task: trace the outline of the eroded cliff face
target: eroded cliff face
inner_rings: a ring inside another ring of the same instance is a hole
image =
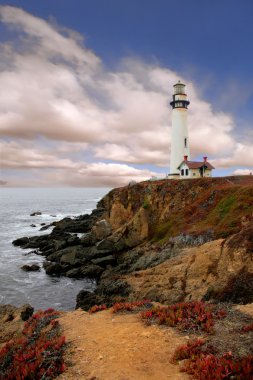
[[[102,217],[111,227],[111,233],[101,241],[103,246],[110,243],[118,264],[113,268],[108,268],[102,275],[94,298],[89,298],[88,302],[112,302],[121,299],[141,299],[146,298],[164,303],[171,303],[195,299],[207,299],[244,303],[253,301],[253,177],[237,177],[175,181],[146,182],[111,191],[99,204],[106,209]],[[81,307],[83,297],[79,298]]]
[[[103,217],[108,221],[112,228],[112,240],[121,242],[120,246],[133,247],[146,240],[163,243],[169,239],[181,236],[198,237],[202,235],[206,241],[228,236],[239,231],[243,222],[252,217],[253,183],[253,177],[242,177],[207,178],[192,180],[167,180],[141,183],[131,186],[112,190],[101,202],[105,210]]]
[[[123,277],[132,287],[132,295],[133,299],[151,298],[161,302],[171,303],[196,299],[224,301],[230,301],[236,303],[247,303],[253,301],[253,223],[249,222],[240,232],[225,239],[220,239],[209,242],[197,247],[185,248],[175,257],[167,260],[163,263],[153,268],[133,273]]]

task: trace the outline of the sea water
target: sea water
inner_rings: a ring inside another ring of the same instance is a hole
[[[94,281],[85,279],[79,280],[71,279],[63,276],[59,277],[48,276],[45,272],[42,265],[45,258],[34,253],[30,253],[31,249],[25,250],[12,245],[12,240],[25,236],[31,236],[50,233],[51,229],[44,231],[39,231],[43,223],[49,224],[68,216],[72,217],[89,213],[95,208],[97,203],[110,189],[103,188],[0,188],[0,211],[1,215],[0,232],[0,303],[20,306],[26,303],[30,303],[35,309],[43,309],[51,307],[61,310],[69,310],[75,308],[75,301],[77,293],[83,289],[90,291],[95,290],[95,285]],[[39,264],[41,268],[39,272],[25,272],[20,268],[26,264],[32,264],[34,263]],[[29,216],[34,212],[41,212],[41,215]]]

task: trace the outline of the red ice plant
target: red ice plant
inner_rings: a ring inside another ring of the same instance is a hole
[[[214,354],[204,354],[200,352],[190,358],[191,359],[186,360],[181,370],[189,374],[196,380],[221,380],[225,379],[248,380],[253,380],[253,357],[252,355],[242,358],[234,358],[231,352],[223,354],[222,356],[218,356]]]
[[[89,310],[89,313],[95,313],[99,311],[106,310],[107,308],[108,307],[104,304],[100,305],[96,305],[92,306]]]
[[[39,311],[35,314],[25,323],[21,337],[12,340],[4,345],[0,352],[0,380],[20,380],[45,379],[49,380],[54,378],[64,371],[65,367],[63,358],[63,354],[66,346],[65,341],[65,337],[61,336],[59,323],[54,319],[58,317],[59,313],[53,309],[49,309],[44,311]]]
[[[241,328],[241,332],[248,332],[253,331],[253,323],[250,324],[245,326]]]
[[[148,324],[155,322],[159,324],[164,324],[170,326],[177,326],[180,330],[196,332],[197,331],[204,331],[208,333],[213,333],[214,320],[222,318],[227,314],[224,310],[215,310],[214,306],[201,301],[193,301],[191,302],[178,303],[173,305],[167,306],[157,307],[147,311],[143,311],[141,314],[141,318]]]
[[[172,358],[172,362],[184,360],[183,366],[181,367],[181,371],[190,374],[194,380],[221,380],[225,379],[248,380],[253,380],[253,355],[241,358],[234,358],[231,352],[227,352],[222,355],[217,354],[212,346],[205,345],[206,340],[202,339],[197,339],[186,343],[188,344],[180,346],[176,349]]]
[[[112,311],[113,313],[117,313],[123,311],[134,311],[139,310],[143,308],[149,307],[151,305],[149,300],[143,300],[141,301],[129,302],[125,302],[115,303],[112,307]]]

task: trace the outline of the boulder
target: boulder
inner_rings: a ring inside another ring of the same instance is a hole
[[[110,279],[103,279],[105,280],[101,281],[96,290],[96,294],[101,295],[103,295],[112,300],[113,298],[111,297],[127,297],[131,292],[131,286],[125,281],[120,279],[116,280]]]
[[[97,243],[96,246],[98,250],[107,250],[109,252],[113,252],[115,249],[115,245],[113,241],[108,238],[106,238],[102,240]]]
[[[40,271],[40,266],[37,264],[33,264],[31,265],[23,265],[21,268],[22,270],[27,272],[34,271]]]
[[[92,259],[91,262],[96,265],[103,267],[106,267],[108,265],[115,265],[116,261],[114,257],[111,255],[109,255],[107,256],[95,259]]]
[[[98,278],[104,270],[101,266],[92,264],[90,265],[81,267],[80,270],[82,277],[94,278]]]
[[[87,262],[87,258],[85,256],[85,252],[84,248],[80,245],[78,245],[69,247],[57,252],[58,257],[60,258],[60,263],[62,264],[75,265],[82,265],[86,263]]]
[[[45,270],[46,274],[51,275],[59,275],[63,273],[65,273],[66,269],[61,265],[58,263],[50,263],[46,262],[42,264]]]
[[[75,268],[68,270],[65,275],[68,277],[73,278],[77,278],[81,277],[80,268]]]
[[[50,226],[51,225],[45,225],[45,223],[40,224],[43,226],[40,228],[40,232],[41,231],[47,230]]]
[[[102,220],[95,222],[97,223],[93,226],[92,231],[94,234],[96,238],[96,240],[101,240],[107,237],[111,234],[112,231],[110,223],[107,220],[103,219]]]
[[[55,251],[58,251],[64,249],[67,245],[66,240],[61,239],[59,240],[54,239],[53,241],[52,239],[53,248],[54,246]]]
[[[22,237],[20,238],[19,238],[13,241],[12,244],[15,246],[22,246],[20,247],[24,246],[29,243],[29,238],[27,237]]]
[[[85,290],[83,290],[79,292],[76,298],[76,309],[81,308],[84,310],[89,310],[92,306],[101,304],[105,301],[103,297],[95,293],[91,293]]]
[[[26,321],[27,320],[33,315],[34,309],[30,304],[26,304],[24,305],[19,309],[20,311],[20,316],[23,321]]]
[[[63,264],[75,265],[76,264],[83,264],[87,261],[84,255],[83,248],[81,245],[76,245],[78,246],[73,246],[67,247],[58,251],[55,251],[46,256],[48,261],[57,262]]]
[[[32,224],[29,226],[35,228],[37,226],[34,224]]]
[[[80,240],[81,244],[85,247],[89,247],[89,246],[93,245],[95,240],[93,234],[90,232],[86,233],[80,238]]]
[[[76,245],[80,244],[80,240],[77,235],[74,235],[70,236],[67,240],[66,245],[69,246]]]
[[[32,213],[31,212],[30,216],[38,216],[43,214],[39,211],[37,211]]]

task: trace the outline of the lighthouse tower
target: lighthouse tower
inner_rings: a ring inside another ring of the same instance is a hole
[[[185,155],[190,159],[190,153],[188,137],[187,120],[187,108],[190,103],[187,98],[185,91],[185,85],[179,81],[173,86],[174,90],[173,99],[170,103],[172,107],[172,126],[171,145],[170,168],[170,176],[177,176],[181,173],[178,168],[182,161]]]

